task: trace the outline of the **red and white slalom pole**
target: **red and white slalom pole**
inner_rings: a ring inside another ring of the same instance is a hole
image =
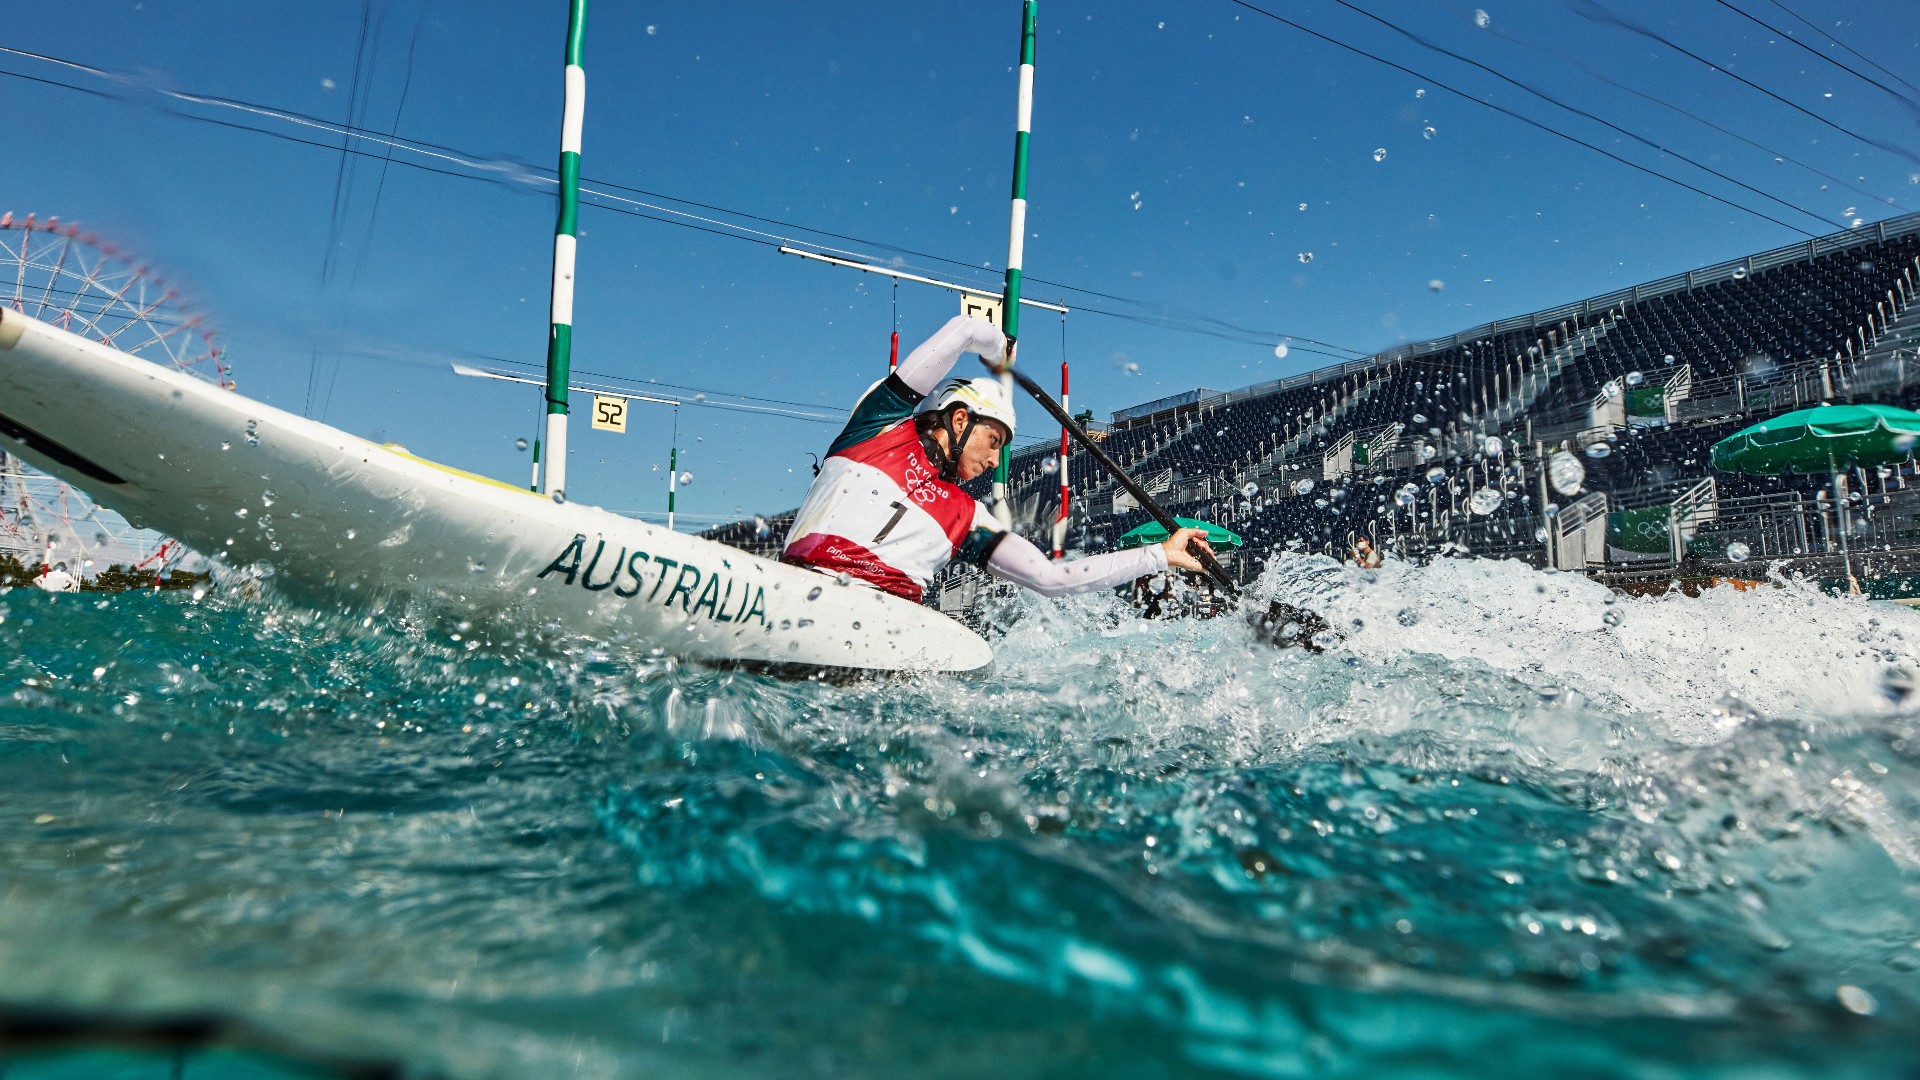
[[[1069,527],[1070,501],[1069,486],[1069,429],[1063,425],[1061,432],[1061,441],[1058,465],[1060,485],[1060,500],[1058,514],[1053,525],[1053,559],[1058,560],[1063,558],[1064,541]],[[1069,370],[1067,361],[1063,358],[1061,366],[1061,406],[1071,416],[1069,398]]]

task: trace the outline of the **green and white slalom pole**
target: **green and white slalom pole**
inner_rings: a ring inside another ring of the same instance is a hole
[[[667,528],[673,532],[675,525],[675,505],[677,490],[677,445],[678,405],[675,405],[673,415],[673,439],[670,452],[669,483],[667,505]]]
[[[1036,32],[1037,0],[1024,0],[1023,7],[1015,149],[1012,183],[1010,236],[1002,308],[1002,328],[1008,339],[1007,363],[1010,367],[1014,360],[1013,350],[1019,334],[1021,284],[1027,203],[1027,178],[1032,108]],[[994,514],[1004,528],[1012,525],[1012,509],[1008,491],[1011,451],[1011,444],[1003,447],[993,482]],[[1010,373],[1003,373],[1001,377],[1008,401],[1013,399],[1013,379]]]
[[[560,206],[556,225],[551,298],[551,322],[546,374],[546,460],[541,490],[557,498],[564,496],[566,480],[568,400],[576,251],[581,138],[584,116],[585,76],[581,61],[588,0],[571,0],[565,51],[565,87],[559,168]]]

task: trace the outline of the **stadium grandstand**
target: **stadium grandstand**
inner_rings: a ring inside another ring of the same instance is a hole
[[[1712,443],[1754,422],[1819,403],[1882,403],[1910,407],[1920,398],[1920,213],[1757,254],[1299,375],[1226,392],[1198,389],[1119,411],[1090,429],[1103,446],[1172,513],[1226,524],[1247,540],[1228,565],[1244,582],[1278,551],[1314,551],[1340,556],[1362,535],[1394,556],[1416,559],[1442,554],[1510,558],[1623,583],[1709,576],[1756,578],[1777,567],[1844,587],[1850,576],[1879,596],[1920,594],[1920,489],[1913,459],[1897,466],[1767,477],[1716,473],[1708,460]],[[1074,512],[1069,547],[1102,551],[1148,517],[1084,452],[1066,462]],[[1010,476],[1016,526],[1045,547],[1059,501],[1058,450],[1042,444],[1015,455]],[[752,550],[777,553],[792,512],[718,527],[704,535]],[[928,594],[952,605],[968,574],[951,569],[949,587]]]

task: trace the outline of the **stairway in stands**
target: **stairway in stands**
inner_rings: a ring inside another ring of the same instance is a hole
[[[1916,258],[1914,266],[1907,267],[1897,290],[1889,293],[1895,312],[1879,324],[1879,332],[1868,337],[1869,342],[1858,361],[1842,366],[1844,385],[1850,393],[1875,393],[1902,397],[1905,387],[1920,380],[1920,303],[1913,302],[1920,298],[1904,284],[1914,279],[1920,260]],[[1865,327],[1873,327],[1874,321],[1870,313]]]
[[[1288,460],[1297,456],[1312,443],[1315,438],[1331,430],[1345,416],[1354,409],[1367,402],[1386,381],[1386,370],[1373,373],[1372,378],[1339,399],[1321,416],[1275,448],[1246,472],[1245,477],[1259,476],[1283,471]]]
[[[1610,314],[1600,322],[1577,332],[1556,348],[1535,368],[1517,380],[1505,399],[1494,406],[1482,419],[1481,431],[1496,431],[1525,414],[1548,388],[1564,368],[1596,346],[1618,321],[1619,315]]]

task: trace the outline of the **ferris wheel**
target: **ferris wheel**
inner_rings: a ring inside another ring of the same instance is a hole
[[[59,328],[230,389],[233,385],[225,354],[212,328],[182,300],[180,293],[142,263],[109,242],[70,223],[0,213],[0,303]],[[0,555],[25,566],[40,587],[64,592],[116,565],[157,580],[191,554],[181,545],[150,531],[133,528],[123,517],[55,478],[36,471],[14,456],[0,451]]]

